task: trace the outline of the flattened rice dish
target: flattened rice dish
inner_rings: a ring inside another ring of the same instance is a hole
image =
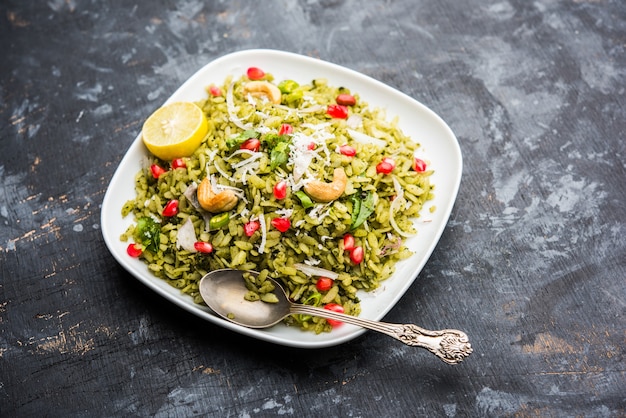
[[[372,291],[393,274],[396,263],[412,255],[404,244],[405,239],[416,234],[415,222],[427,201],[433,198],[432,172],[416,141],[404,135],[396,120],[387,120],[384,110],[371,106],[346,86],[332,86],[322,77],[301,84],[293,80],[278,80],[261,69],[253,67],[240,77],[232,77],[207,85],[207,99],[196,103],[170,103],[155,112],[144,124],[142,138],[150,154],[135,178],[136,197],[123,205],[122,216],[132,216],[134,221],[120,238],[128,243],[128,256],[141,258],[152,273],[202,304],[197,284],[208,271],[224,268],[259,271],[261,275],[247,281],[249,300],[262,299],[273,290],[267,276],[282,282],[290,300],[356,315],[361,313],[357,291]],[[287,324],[318,333],[330,331],[336,322],[317,317],[294,315],[285,320]]]

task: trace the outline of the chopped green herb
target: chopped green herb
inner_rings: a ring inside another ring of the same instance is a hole
[[[159,247],[160,241],[160,226],[155,220],[150,217],[142,217],[138,219],[137,224],[138,241],[141,242],[146,249],[153,252],[157,252]]]
[[[367,192],[364,198],[362,193],[355,193],[352,198],[353,202],[353,210],[351,220],[351,229],[353,230],[361,226],[374,211],[375,209],[375,195],[371,192]]]
[[[240,145],[247,140],[253,138],[260,138],[260,133],[256,131],[252,130],[247,130],[236,136],[227,139],[226,144],[228,148],[233,148]]]
[[[273,170],[288,161],[289,145],[291,141],[291,137],[288,135],[283,135],[269,134],[263,137],[263,143],[270,151],[270,169]]]

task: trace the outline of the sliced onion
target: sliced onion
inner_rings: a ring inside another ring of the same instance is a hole
[[[296,269],[309,276],[327,277],[333,280],[337,279],[338,273],[325,269],[301,263],[297,263],[293,265]]]
[[[406,238],[414,236],[416,234],[409,233],[402,230],[397,224],[394,217],[394,212],[396,208],[396,202],[400,203],[400,199],[396,198],[392,203],[390,206],[389,213],[389,220],[391,225],[396,232],[400,235]]]
[[[353,114],[351,115],[350,115],[346,122],[346,123],[349,129],[350,128],[354,129],[360,127],[362,124],[362,117],[358,114]]]
[[[261,242],[258,249],[259,254],[263,254],[264,253],[267,237],[267,228],[265,220],[264,214],[261,214],[259,218],[260,227],[261,235]]]
[[[199,204],[197,197],[197,193],[198,185],[194,182],[192,182],[187,188],[183,194],[190,203],[196,210],[200,210],[202,209],[200,205]]]
[[[396,193],[396,197],[391,204],[389,208],[389,220],[392,227],[398,234],[406,238],[414,236],[416,234],[406,232],[401,229],[397,224],[394,217],[394,213],[396,210],[396,208],[405,202],[404,196],[404,192],[398,180],[394,175],[393,179],[394,188]]]
[[[205,222],[205,227],[207,231],[208,229],[209,222],[212,215],[201,207],[197,198],[197,193],[198,185],[193,181],[187,188],[183,194],[189,202],[203,218]]]
[[[194,245],[197,240],[194,227],[192,222],[190,218],[188,218],[183,225],[179,227],[177,234],[177,248],[182,248],[187,251],[192,252],[197,252]]]
[[[384,148],[387,144],[387,142],[381,139],[376,138],[366,134],[350,129],[346,129],[352,138],[356,141],[363,144],[371,144],[381,148]]]

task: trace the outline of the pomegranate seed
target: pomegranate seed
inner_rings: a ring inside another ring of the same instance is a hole
[[[350,234],[345,234],[343,238],[344,250],[350,252],[355,249],[355,241],[354,237]]]
[[[426,162],[419,158],[415,157],[414,160],[413,165],[413,169],[417,172],[423,172],[426,170],[427,166]]]
[[[340,313],[344,313],[345,312],[344,307],[340,305],[335,303],[329,303],[324,306],[324,309]],[[335,327],[340,325],[344,322],[340,321],[331,319],[326,319],[327,322],[333,327]]]
[[[278,134],[281,135],[286,135],[291,134],[293,133],[293,129],[292,125],[288,124],[282,124],[279,130]]]
[[[209,92],[212,96],[219,97],[217,96],[222,96],[222,92],[220,88],[214,85],[211,85],[209,88]]]
[[[393,165],[390,164],[386,162],[380,162],[376,167],[376,172],[380,174],[388,174],[392,172],[394,168]]]
[[[185,168],[186,168],[186,164],[183,158],[177,158],[173,160],[171,164],[172,168],[172,169]]]
[[[333,284],[333,280],[327,277],[319,277],[319,278],[316,283],[316,287],[319,291],[323,292],[327,291],[331,289]]]
[[[150,169],[154,178],[157,179],[163,174],[166,173],[166,170],[160,166],[156,164],[152,164],[150,167]]]
[[[289,229],[291,224],[289,219],[285,218],[276,218],[272,219],[271,223],[275,228],[281,232],[285,232]]]
[[[379,173],[385,174],[389,174],[394,170],[395,166],[395,162],[392,158],[386,157],[376,166],[376,172]]]
[[[359,246],[356,246],[350,253],[350,258],[352,262],[356,264],[360,264],[363,260],[364,256],[364,252],[363,247]]]
[[[350,157],[352,157],[356,155],[356,150],[354,147],[347,145],[343,145],[339,147],[339,152],[344,155]]]
[[[332,105],[328,105],[326,113],[333,118],[346,119],[348,116],[348,108],[345,106],[337,104],[330,104]]]
[[[310,142],[307,148],[309,150],[314,150],[316,149],[316,145],[315,142]]]
[[[339,94],[336,99],[336,103],[340,105],[348,106],[352,106],[356,104],[356,100],[355,97],[349,94]]]
[[[163,210],[162,215],[166,217],[170,217],[175,216],[178,212],[178,200],[174,199],[171,199],[165,206]]]
[[[132,257],[135,258],[139,257],[142,253],[143,252],[142,247],[140,244],[134,243],[132,243],[128,245],[127,250],[127,254]]]
[[[213,247],[210,243],[198,241],[194,243],[194,248],[199,252],[207,254],[213,252]]]
[[[280,200],[284,199],[287,195],[287,183],[285,180],[281,180],[274,186],[273,193],[276,199]]]
[[[246,236],[251,237],[260,227],[260,223],[257,221],[251,221],[245,224],[244,225],[244,232]]]
[[[260,140],[256,138],[250,138],[245,141],[240,145],[240,149],[245,149],[251,151],[257,152],[260,148]]]
[[[259,68],[255,67],[249,67],[247,71],[247,75],[250,80],[258,80],[262,79],[265,75],[265,72]]]

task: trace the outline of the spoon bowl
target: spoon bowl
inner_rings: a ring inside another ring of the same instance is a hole
[[[340,321],[383,333],[411,346],[421,347],[426,349],[448,364],[458,364],[473,352],[466,333],[458,330],[448,329],[437,331],[426,330],[413,324],[395,324],[369,320],[316,307],[294,303],[290,301],[282,286],[276,281],[268,277],[275,286],[274,294],[278,300],[275,304],[261,301],[248,301],[244,297],[248,290],[243,276],[245,272],[256,276],[259,272],[231,269],[220,269],[208,273],[200,280],[199,291],[204,301],[216,314],[229,321],[248,328],[267,328],[275,325],[291,314],[306,314]]]
[[[248,292],[243,276],[246,271],[231,269],[223,269],[210,272],[201,279],[199,289],[201,295],[207,305],[220,316],[236,324],[250,328],[267,328],[277,324],[290,314],[290,302],[281,287],[276,281],[272,280],[276,287],[275,293],[278,298],[278,303],[266,303],[259,301],[254,302],[244,299],[244,295]],[[255,271],[247,271],[251,274],[258,275]]]

